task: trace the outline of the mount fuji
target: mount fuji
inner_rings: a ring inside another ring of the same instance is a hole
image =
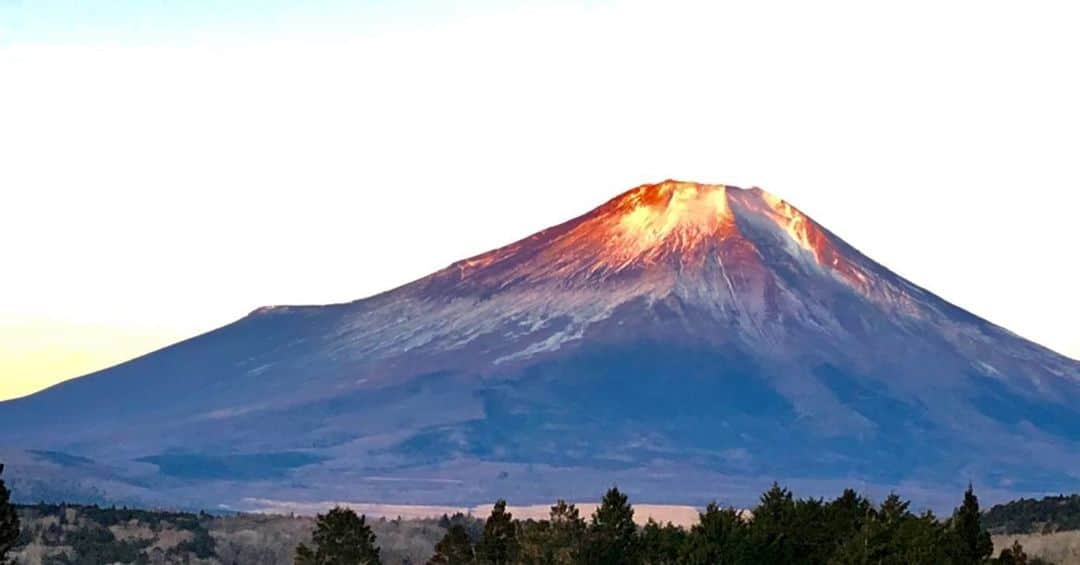
[[[475,504],[503,497],[521,503],[592,497],[614,482],[637,497],[663,503],[749,502],[773,479],[822,495],[853,484],[873,493],[896,489],[927,506],[944,505],[970,480],[990,499],[1080,487],[1080,365],[955,306],[878,265],[791,205],[763,190],[670,181],[634,188],[578,218],[375,296],[340,305],[263,307],[232,324],[122,364],[0,405],[0,453],[23,500],[57,499],[245,509],[280,501],[346,500],[406,504]]]

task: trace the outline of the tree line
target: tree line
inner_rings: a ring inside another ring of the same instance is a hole
[[[992,507],[984,516],[984,522],[991,531],[1009,534],[1024,533],[1048,533],[1064,530],[1080,530],[1080,494],[1068,495],[1048,496],[1038,500],[1023,498]]]
[[[515,520],[501,499],[484,522],[465,516],[444,517],[445,536],[436,544],[428,565],[736,565],[740,564],[873,565],[1040,565],[1046,561],[1028,557],[1017,543],[992,557],[993,546],[972,488],[968,486],[961,503],[947,520],[938,519],[932,512],[912,513],[910,503],[893,494],[877,505],[849,488],[835,499],[795,498],[790,490],[774,484],[749,512],[710,504],[699,514],[699,522],[688,529],[651,520],[638,528],[628,496],[614,487],[607,492],[595,512],[586,520],[574,505],[558,500],[545,520]],[[365,518],[346,508],[338,507],[318,516],[310,545],[301,543],[294,552],[296,565],[381,565],[377,538]],[[0,477],[0,565],[10,564],[8,555],[19,539],[19,518],[4,481]]]
[[[586,521],[574,505],[558,500],[546,520],[515,520],[501,499],[483,524],[461,515],[442,518],[447,532],[436,545],[427,565],[740,565],[744,564],[869,565],[1039,565],[1047,562],[1027,556],[1018,543],[994,556],[990,534],[983,526],[977,498],[969,485],[961,503],[948,519],[941,520],[931,512],[913,513],[908,502],[893,494],[877,505],[849,488],[835,499],[795,498],[791,491],[775,483],[749,512],[710,504],[699,516],[699,522],[688,529],[651,520],[638,528],[628,496],[614,487],[607,492],[595,512]],[[339,506],[318,517],[311,547],[303,543],[296,550],[296,565],[381,564],[377,541],[364,517]]]

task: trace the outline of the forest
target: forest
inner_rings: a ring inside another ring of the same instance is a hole
[[[989,531],[984,526],[976,495],[970,486],[951,516],[941,520],[931,512],[912,513],[910,503],[893,494],[877,505],[849,488],[835,499],[796,498],[791,491],[775,483],[749,512],[711,504],[700,514],[699,523],[688,529],[649,521],[641,528],[635,523],[633,506],[618,488],[609,489],[596,511],[586,520],[573,504],[557,501],[546,520],[515,520],[502,499],[496,503],[487,519],[480,523],[461,515],[442,518],[447,532],[436,545],[428,565],[503,564],[659,565],[766,564],[911,564],[915,565],[1038,564],[1047,561],[1028,557],[1019,544],[1003,549],[995,557]],[[340,506],[317,518],[311,546],[302,543],[296,550],[295,565],[381,562],[377,539],[364,517]]]
[[[367,564],[523,565],[802,564],[952,564],[1046,564],[1052,561],[1029,553],[1013,540],[995,549],[990,534],[1076,530],[1078,496],[1018,500],[982,511],[973,489],[969,486],[950,515],[940,517],[929,511],[914,512],[909,502],[894,493],[877,504],[849,488],[833,499],[798,497],[778,483],[763,493],[751,509],[739,509],[710,504],[700,512],[698,522],[689,527],[635,519],[635,510],[627,494],[612,486],[594,512],[585,517],[574,504],[557,500],[545,519],[516,519],[501,499],[486,517],[463,514],[426,519],[371,519],[339,506],[317,516],[228,515],[61,504],[14,505],[10,493],[0,479],[0,562],[52,565],[116,563],[225,565],[253,563],[312,565]]]

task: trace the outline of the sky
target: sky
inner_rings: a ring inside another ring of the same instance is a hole
[[[968,310],[1071,357],[1080,359],[1078,216],[1080,202],[1080,74],[1075,72],[1080,9],[1068,2],[517,2],[0,1],[0,398],[20,396],[221,326],[262,305],[332,303],[369,296],[585,212],[628,188],[668,178],[761,187],[787,200],[880,263]]]

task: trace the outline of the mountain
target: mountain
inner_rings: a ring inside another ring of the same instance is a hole
[[[713,499],[744,504],[774,478],[823,495],[853,484],[875,493],[894,488],[927,505],[952,503],[960,486],[972,480],[989,499],[1063,489],[1080,485],[1080,365],[956,307],[877,264],[786,202],[762,190],[670,181],[633,188],[587,214],[376,296],[336,306],[267,306],[228,326],[22,399],[0,403],[0,445],[23,499],[56,498],[243,508],[276,503],[328,500],[433,504],[479,503],[504,495],[519,504],[591,496],[613,483],[652,502],[700,504]]]

